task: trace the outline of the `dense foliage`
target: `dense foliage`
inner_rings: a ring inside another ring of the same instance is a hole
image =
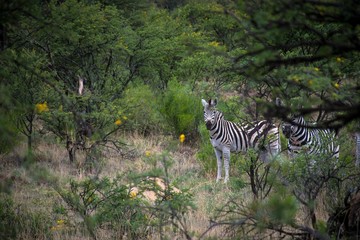
[[[121,152],[125,144],[117,138],[121,132],[138,133],[143,136],[166,135],[175,140],[184,133],[183,143],[199,148],[197,157],[208,174],[214,171],[215,159],[202,120],[201,98],[218,97],[224,102],[221,107],[227,119],[246,122],[266,117],[279,122],[290,119],[291,114],[299,114],[316,121],[319,128],[332,128],[341,133],[342,154],[338,162],[330,163],[319,157],[317,168],[312,168],[306,156],[300,156],[294,165],[278,163],[270,167],[258,162],[256,152],[237,157],[236,172],[239,176],[244,172],[248,176],[255,201],[248,205],[232,200],[225,204],[210,228],[227,225],[229,235],[283,234],[294,238],[298,237],[327,239],[341,230],[335,225],[331,232],[325,223],[317,221],[314,204],[322,193],[329,192],[338,197],[328,200],[330,209],[335,210],[350,189],[356,189],[359,178],[358,168],[353,168],[355,145],[350,146],[343,143],[352,134],[360,131],[360,5],[358,1],[322,0],[317,1],[299,0],[291,1],[283,0],[223,1],[217,0],[175,1],[171,0],[153,1],[74,0],[46,1],[4,0],[0,5],[0,154],[11,152],[25,137],[29,153],[27,158],[31,159],[37,141],[44,136],[50,136],[67,150],[69,162],[81,166],[78,156],[85,156],[86,162],[93,165],[103,161],[101,151],[115,149]],[[148,233],[139,231],[152,221],[171,220],[178,214],[162,216],[136,209],[143,203],[131,199],[126,191],[126,186],[106,179],[71,182],[71,189],[61,192],[66,203],[78,212],[83,211],[83,219],[92,237],[96,238],[96,228],[102,226],[113,227],[122,214],[127,215],[136,223],[117,222],[117,226],[123,230],[120,234],[135,238],[146,238]],[[98,213],[104,213],[94,224],[87,222],[88,209],[80,204],[78,197],[88,191],[98,192],[106,200],[94,199]],[[7,226],[20,221],[13,213],[14,204],[9,197],[0,200],[0,216]],[[294,222],[299,205],[309,214],[311,221],[306,227]],[[162,205],[157,211],[186,211],[181,204],[184,194],[172,202],[180,209]],[[7,239],[15,238],[18,230],[6,229]],[[113,197],[124,200],[112,213]],[[183,228],[177,227],[188,240],[192,237]],[[275,104],[275,98],[281,98],[285,105],[279,106]],[[233,186],[243,188],[243,182],[234,181]],[[258,232],[247,231],[257,227]],[[41,229],[48,228],[38,223]]]

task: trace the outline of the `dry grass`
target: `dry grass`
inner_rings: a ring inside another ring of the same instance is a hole
[[[89,171],[85,167],[84,160],[80,160],[81,164],[70,163],[65,149],[60,145],[43,142],[39,142],[35,149],[35,165],[44,167],[58,179],[59,183],[64,185],[69,184],[69,179],[80,180],[88,176],[97,175],[101,178],[106,177],[113,179],[119,175],[126,175],[130,173],[146,173],[155,167],[160,168],[164,167],[161,159],[165,158],[171,162],[168,172],[169,181],[181,190],[187,191],[193,195],[194,203],[197,208],[187,214],[187,221],[188,229],[197,238],[209,228],[211,219],[215,217],[218,209],[222,207],[229,199],[236,199],[245,203],[252,202],[252,196],[248,187],[235,189],[230,185],[225,185],[221,183],[215,183],[215,174],[206,174],[196,157],[198,149],[181,143],[168,136],[150,136],[145,138],[137,134],[124,134],[117,137],[127,144],[122,151],[116,151],[108,148],[104,149],[101,156],[103,160],[100,165]],[[75,227],[82,224],[82,219],[75,214],[69,215],[64,226],[58,226],[57,221],[65,216],[59,213],[55,213],[54,209],[61,204],[62,200],[52,186],[44,180],[34,179],[33,175],[23,162],[26,150],[26,145],[20,145],[10,154],[1,156],[1,167],[0,180],[5,181],[11,179],[12,184],[11,189],[13,198],[20,211],[25,212],[39,213],[39,218],[47,219],[44,228],[51,232],[52,239],[76,239],[81,240],[92,239],[83,227]],[[224,228],[219,227],[213,229],[205,235],[209,238],[222,238]],[[321,220],[326,220],[327,213],[319,200],[318,215]],[[106,229],[99,229],[97,233],[100,239],[109,239]],[[298,217],[299,221],[306,222],[306,215],[302,213]],[[23,235],[22,239],[31,239]],[[153,239],[159,239],[156,234]],[[39,235],[39,239],[46,238]],[[245,175],[243,180],[247,181]]]
[[[174,183],[178,188],[187,190],[194,195],[194,202],[196,206],[196,210],[189,212],[187,222],[189,230],[198,236],[209,227],[209,220],[212,216],[215,208],[221,205],[227,198],[230,190],[226,188],[223,193],[218,194],[214,192],[220,191],[221,185],[216,185],[213,176],[206,175],[196,159],[197,149],[180,143],[170,137],[162,136],[152,136],[144,138],[136,134],[118,136],[127,144],[123,151],[119,152],[112,149],[105,149],[103,153],[104,160],[99,171],[95,171],[100,178],[105,177],[114,178],[118,175],[131,173],[144,173],[155,167],[163,168],[161,159],[165,156],[171,163],[168,172],[170,182]],[[52,220],[46,223],[54,239],[91,239],[88,235],[69,225],[62,229],[50,230],[57,228],[57,222],[62,215],[54,213],[54,207],[58,206],[62,201],[57,192],[48,183],[33,179],[32,175],[22,162],[26,153],[26,145],[20,145],[15,151],[5,156],[1,156],[1,179],[13,179],[12,194],[15,204],[25,211],[41,213],[44,218]],[[83,165],[70,163],[66,151],[63,146],[52,143],[39,142],[35,149],[35,165],[43,167],[56,177],[61,184],[68,184],[69,179],[80,180],[95,173],[81,169]],[[99,230],[98,234],[106,240],[106,230]],[[71,223],[81,222],[74,215]],[[216,236],[216,231],[212,231],[210,236]],[[79,154],[80,162],[84,162]]]

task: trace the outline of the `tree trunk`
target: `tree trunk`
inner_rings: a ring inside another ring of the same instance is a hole
[[[356,159],[355,165],[359,167],[360,165],[360,132],[356,132],[355,134],[356,146],[356,151],[355,155]]]
[[[70,162],[71,163],[75,162],[76,154],[75,155],[76,149],[76,148],[71,140],[68,139],[66,145],[66,147],[67,149]]]

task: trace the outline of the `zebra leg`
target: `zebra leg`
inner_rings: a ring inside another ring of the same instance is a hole
[[[222,152],[219,150],[215,148],[214,147],[216,157],[217,159],[217,175],[216,182],[218,182],[222,177],[221,178],[222,168]]]
[[[267,163],[269,163],[272,155],[270,152],[271,151],[265,150],[260,150],[259,153],[259,158],[262,162]]]
[[[224,148],[223,150],[224,164],[225,172],[225,176],[224,183],[227,183],[229,179],[230,158],[230,149],[228,148]]]

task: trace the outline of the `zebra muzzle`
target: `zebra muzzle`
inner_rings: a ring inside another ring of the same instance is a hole
[[[206,128],[209,130],[211,130],[212,124],[210,121],[207,121],[206,124]]]

